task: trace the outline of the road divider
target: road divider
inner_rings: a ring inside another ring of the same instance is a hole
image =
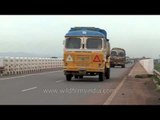
[[[154,66],[154,64],[153,59],[143,59],[138,62],[144,67],[144,68],[148,74],[153,74]]]

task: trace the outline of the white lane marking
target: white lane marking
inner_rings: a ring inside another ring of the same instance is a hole
[[[105,102],[104,105],[109,105],[115,96],[116,94],[122,86],[124,83],[126,79],[126,77],[124,78],[123,79],[117,87],[113,92],[108,98]]]
[[[59,80],[57,81],[56,82],[56,83],[66,81],[64,80]]]
[[[38,87],[34,87],[30,88],[22,90],[22,92],[28,91],[31,90],[36,89]]]
[[[62,70],[60,70],[58,71],[47,72],[43,73],[31,74],[20,76],[13,77],[5,78],[1,78],[0,81],[4,80],[11,79],[21,78],[29,76],[40,75],[51,73],[62,72]]]
[[[134,69],[132,69],[128,75],[129,76],[131,76],[133,73]]]

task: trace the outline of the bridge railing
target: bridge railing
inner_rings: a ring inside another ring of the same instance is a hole
[[[51,70],[57,68],[62,68],[63,66],[63,58],[44,58],[28,57],[1,57],[0,60],[0,74],[3,75],[19,74],[28,73],[37,72],[35,71]]]

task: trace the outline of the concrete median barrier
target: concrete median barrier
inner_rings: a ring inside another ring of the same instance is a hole
[[[148,74],[153,74],[154,67],[154,63],[153,59],[144,59],[139,61],[140,63],[144,68]]]

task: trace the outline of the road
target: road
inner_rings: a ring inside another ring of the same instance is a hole
[[[87,76],[80,80],[73,79],[72,81],[66,81],[62,70],[56,71],[47,72],[31,74],[19,76],[6,77],[0,78],[0,105],[101,105],[106,102],[106,101],[113,92],[118,86],[121,82],[124,76],[128,73],[131,68],[132,64],[129,64],[124,68],[115,67],[117,68],[111,68],[111,78],[108,80],[104,80],[103,82],[99,82],[98,80],[98,76],[93,76],[91,77]]]

